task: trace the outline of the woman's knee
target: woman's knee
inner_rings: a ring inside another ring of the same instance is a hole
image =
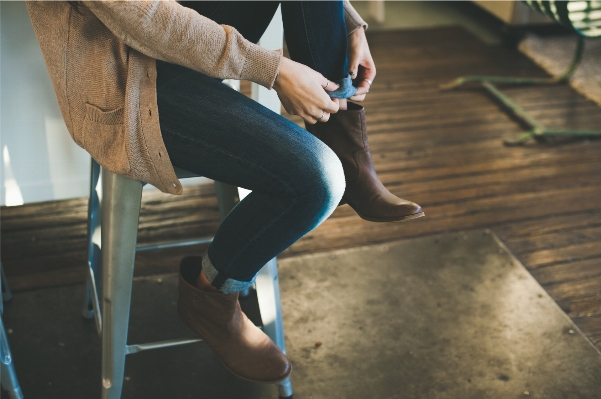
[[[307,187],[304,188],[305,194],[309,197],[309,201],[313,202],[317,207],[329,214],[334,210],[342,198],[345,190],[345,177],[341,162],[334,152],[325,145],[320,145],[319,151],[313,154],[312,164],[310,168],[310,172],[306,177]]]

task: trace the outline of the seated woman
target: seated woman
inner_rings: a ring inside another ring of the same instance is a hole
[[[407,220],[424,215],[418,205],[392,195],[375,176],[368,144],[363,108],[346,100],[363,101],[376,74],[364,31],[366,24],[347,1],[281,2],[285,36],[291,59],[256,45],[275,13],[280,2],[186,2],[181,4],[171,1],[28,2],[28,8],[67,127],[74,140],[107,170],[150,183],[166,193],[181,194],[183,189],[174,172],[173,166],[252,191],[224,220],[204,257],[187,257],[181,263],[178,311],[183,320],[213,348],[230,371],[247,380],[272,384],[286,378],[292,370],[289,361],[276,345],[241,312],[237,293],[251,286],[260,267],[324,221],[340,203],[347,203],[364,219],[378,222]],[[249,80],[275,90],[286,110],[305,119],[307,131],[219,82],[226,78]]]

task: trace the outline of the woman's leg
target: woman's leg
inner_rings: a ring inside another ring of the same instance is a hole
[[[374,168],[367,138],[367,129],[364,108],[341,99],[339,112],[331,115],[328,122],[306,125],[307,130],[324,142],[338,155],[344,168],[346,179],[346,190],[342,203],[348,203],[363,219],[379,222],[400,221],[409,220],[424,215],[418,204],[400,198],[389,192],[379,180]],[[350,97],[356,92],[348,72],[348,43],[342,1],[310,1],[292,2],[283,1],[282,10],[286,40],[291,58],[316,70],[329,79],[342,85],[337,91],[327,93],[332,97],[345,99]]]
[[[275,383],[289,377],[291,365],[283,352],[240,311],[237,292],[249,286],[260,268],[268,261],[323,221],[334,209],[344,191],[344,174],[338,158],[328,147],[301,128],[212,78],[179,66],[158,62],[157,94],[162,134],[170,158],[175,166],[224,182],[254,190],[232,210],[221,225],[201,264],[198,258],[184,258],[180,265],[178,311],[182,320],[212,348],[231,372],[248,380],[265,383]],[[200,11],[222,23],[227,23],[236,27],[251,40],[258,41],[271,19],[278,4],[258,3],[242,15],[255,24],[240,24],[222,19],[237,15],[228,11],[232,3],[195,3]],[[249,5],[242,3],[238,12]]]
[[[337,91],[327,93],[332,97],[344,99],[353,95],[356,91],[348,73],[347,34],[344,18],[343,1],[281,1],[281,7],[285,37],[291,59],[310,67],[341,86]],[[255,43],[259,40],[272,19],[280,3],[276,1],[181,1],[180,3],[219,23],[234,27],[248,40]]]
[[[180,1],[180,4],[196,11],[200,14],[220,24],[231,26],[235,28],[248,40],[254,43],[257,43],[265,31],[272,19],[279,5],[279,1]]]
[[[317,71],[330,80],[341,85],[336,91],[328,92],[330,97],[344,99],[348,98],[355,94],[356,90],[352,83],[348,70],[348,46],[347,31],[344,19],[343,1],[282,1],[282,17],[286,42],[291,59],[308,66]]]
[[[344,177],[340,162],[329,148],[305,130],[219,82],[200,73],[171,65],[168,76],[164,74],[164,63],[158,62],[159,77],[157,87],[159,113],[163,138],[172,163],[176,166],[207,177],[253,191],[231,211],[220,227],[208,251],[209,264],[203,265],[203,270],[214,286],[227,293],[242,290],[251,284],[255,275],[264,264],[318,225],[333,212],[344,191]]]

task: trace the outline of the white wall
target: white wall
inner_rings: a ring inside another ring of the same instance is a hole
[[[21,1],[0,1],[0,205],[19,205],[27,203],[87,196],[89,191],[90,156],[73,142],[63,121],[49,76],[46,70],[42,55],[30,22],[25,3]],[[268,49],[282,49],[282,38],[281,16],[279,10],[260,44]],[[280,105],[277,93],[253,84],[253,98],[269,108],[279,113]],[[212,183],[208,178],[193,178],[181,181],[186,185]],[[148,184],[144,189],[155,189]]]
[[[2,1],[0,5],[0,145],[2,158],[0,164],[0,205],[10,205],[75,197],[87,195],[88,189],[90,159],[87,153],[74,144],[70,138],[59,110],[54,91],[43,61],[42,55],[33,31],[24,2],[10,2]]]

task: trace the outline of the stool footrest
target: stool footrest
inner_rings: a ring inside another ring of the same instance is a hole
[[[142,344],[126,345],[126,354],[131,354],[141,352],[146,350],[157,349],[175,346],[194,343],[204,341],[200,338],[193,338],[189,339],[178,339]]]
[[[211,243],[213,241],[213,237],[205,237],[207,238],[202,238],[194,240],[189,240],[172,242],[157,244],[138,246],[136,248],[136,252],[140,252],[145,251],[162,249],[169,248],[189,246],[207,244]]]

